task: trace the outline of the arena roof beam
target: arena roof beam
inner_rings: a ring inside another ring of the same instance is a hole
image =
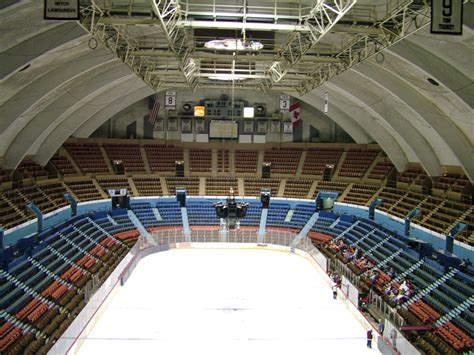
[[[377,28],[383,32],[378,35],[361,35],[352,36],[343,44],[340,51],[334,57],[341,59],[341,63],[337,64],[327,64],[321,65],[309,75],[313,78],[300,84],[298,91],[302,94],[306,93],[319,86],[355,65],[376,54],[398,42],[426,25],[430,22],[430,8],[429,4],[416,0],[408,0],[403,5],[397,7],[392,11],[382,20],[375,23],[373,27]]]
[[[194,54],[194,59],[206,59],[227,60],[231,60],[249,62],[247,61],[256,62],[266,62],[274,60],[274,55],[269,55],[261,54],[254,56],[250,56],[246,54],[238,54],[237,51],[235,55],[229,54],[230,55],[222,54],[209,53],[202,51],[196,52]],[[326,56],[307,55],[299,61],[302,63],[339,63],[341,60],[337,58]],[[135,56],[156,57],[162,57],[166,58],[175,57],[174,53],[170,53],[169,51],[154,49],[156,50],[139,50],[133,53]]]
[[[349,12],[357,0],[334,0],[334,3],[327,3],[319,0],[310,11],[308,15],[304,16],[304,25],[309,28],[309,32],[293,32],[284,48],[279,54],[277,60],[273,62],[267,70],[268,77],[261,82],[260,88],[263,92],[267,92],[287,74],[300,60],[303,56],[321,40],[344,15]]]
[[[182,14],[178,0],[150,0],[153,12],[158,19],[166,37],[171,51],[175,54],[178,61],[180,69],[184,77],[190,88],[194,91],[198,84],[198,78],[195,74],[199,71],[199,66],[198,61],[194,59],[191,55],[194,49],[193,41],[190,39],[185,29],[177,26],[178,22],[182,19],[183,12]]]

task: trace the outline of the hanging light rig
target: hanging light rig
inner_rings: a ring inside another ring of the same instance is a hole
[[[249,203],[243,202],[236,202],[233,188],[230,188],[229,195],[225,202],[220,202],[213,204],[216,211],[216,216],[224,221],[224,223],[222,227],[226,230],[234,230],[240,228],[240,220],[246,216],[247,210]]]

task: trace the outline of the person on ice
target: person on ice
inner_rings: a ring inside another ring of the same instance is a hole
[[[332,288],[333,292],[333,299],[336,300],[337,298],[337,289],[338,287],[336,283]]]
[[[373,339],[372,331],[370,328],[367,332],[367,348],[371,349],[372,347],[372,337]]]

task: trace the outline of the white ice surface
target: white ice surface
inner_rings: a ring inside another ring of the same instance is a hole
[[[352,315],[341,300],[333,300],[331,290],[323,275],[306,259],[295,254],[265,250],[236,250],[176,249],[149,256],[141,260],[126,284],[120,289],[79,350],[80,355],[97,354],[260,354],[377,354],[378,350],[366,348],[365,329]]]

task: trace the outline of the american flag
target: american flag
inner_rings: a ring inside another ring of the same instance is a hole
[[[291,120],[293,127],[294,128],[298,127],[300,123],[300,103],[298,102],[292,103],[289,110],[291,114]]]
[[[149,98],[149,115],[148,120],[150,124],[154,126],[157,119],[158,113],[160,106],[160,102],[153,97],[151,95]]]

